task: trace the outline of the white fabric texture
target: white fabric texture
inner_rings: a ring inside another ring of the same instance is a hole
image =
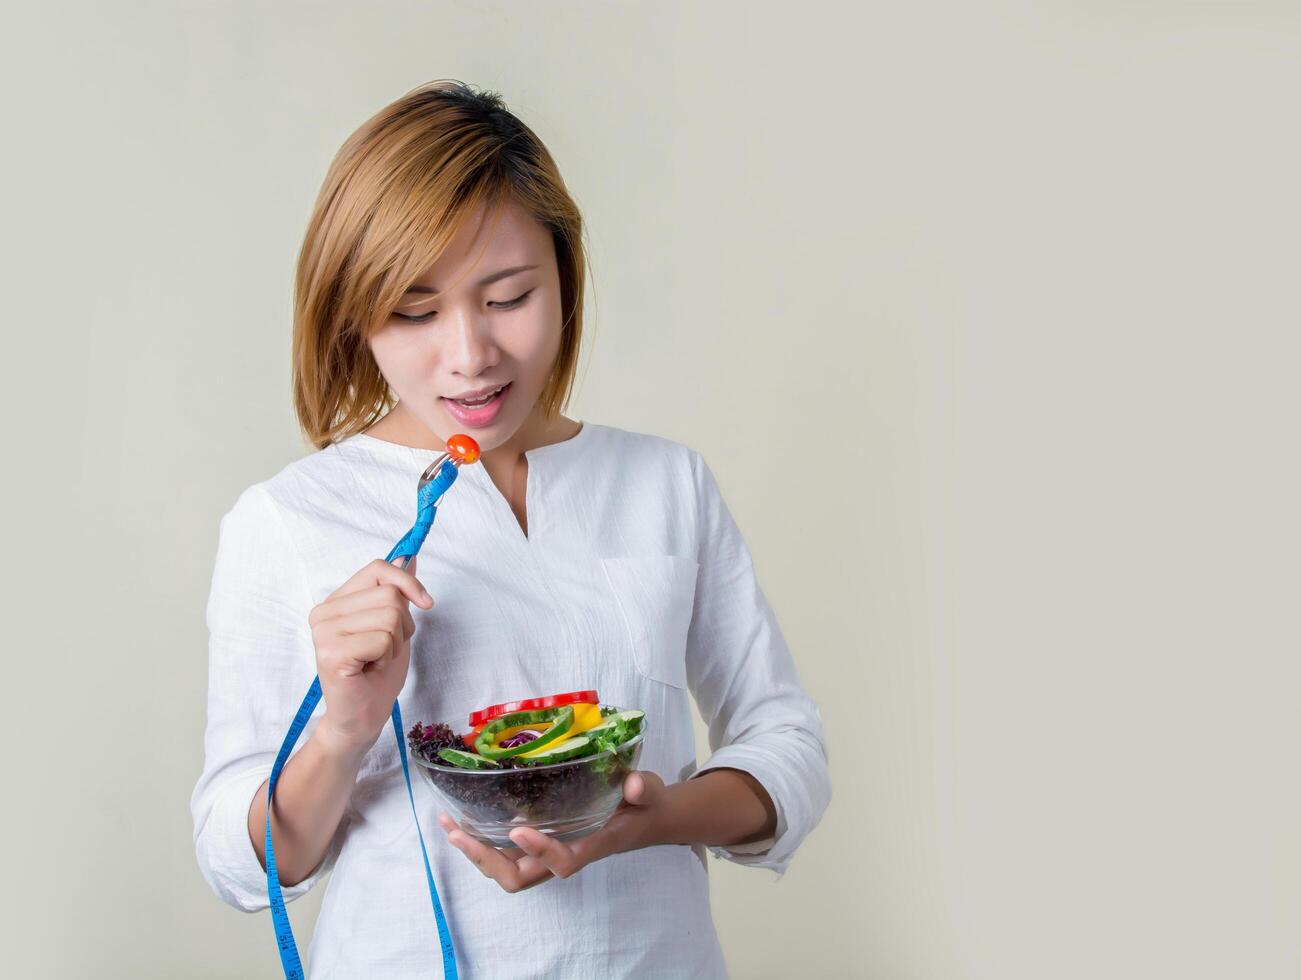
[[[828,805],[831,793],[820,713],[802,687],[789,649],[757,579],[748,549],[701,454],[669,439],[586,422],[572,439],[528,451],[527,536],[482,466],[466,465],[444,498],[420,556],[416,574],[437,602],[431,611],[410,607],[416,622],[409,677],[399,699],[405,723],[446,721],[460,732],[470,711],[494,702],[595,687],[604,702],[646,711],[648,733],[638,765],[673,783],[721,766],[749,771],[769,792],[779,816],[775,838],[746,847],[710,848],[717,857],[781,874]],[[222,520],[207,615],[210,640],[205,764],[191,800],[197,857],[204,877],[222,900],[246,912],[268,908],[265,874],[248,837],[247,812],[316,669],[307,613],[368,561],[384,557],[414,520],[417,478],[438,454],[359,434],[301,459],[243,492]],[[728,975],[710,914],[705,847],[664,845],[616,855],[511,896],[449,845],[436,820],[440,802],[412,765],[415,799],[463,978],[716,978]],[[332,870],[306,960],[309,978],[428,978],[442,975],[438,941],[416,834],[391,728],[386,728],[363,762],[349,807],[324,862],[307,880],[283,892],[292,901]],[[709,728],[710,758],[696,766],[691,697]],[[320,705],[298,745],[304,744],[326,706]],[[277,957],[269,926],[267,957]]]

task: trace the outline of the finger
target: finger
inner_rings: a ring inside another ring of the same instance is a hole
[[[513,893],[529,888],[551,877],[551,873],[546,867],[517,848],[497,849],[484,844],[473,838],[444,811],[438,815],[438,822],[448,833],[448,840],[470,859],[486,877],[496,880],[503,889]]]
[[[449,833],[455,830],[459,830],[467,836],[470,836],[461,825],[457,824],[446,812],[441,812],[438,818],[438,823]],[[503,848],[497,849],[503,854],[509,858],[514,860],[524,855],[523,851],[515,846],[511,848]]]
[[[475,840],[461,830],[455,830],[448,834],[449,842],[464,854],[486,876],[496,881],[507,893],[516,893],[539,883],[551,875],[549,869],[536,861],[526,865],[519,862],[530,860],[527,855],[522,855],[520,861],[513,860],[504,852]]]
[[[625,778],[623,785],[623,797],[626,802],[635,806],[645,806],[654,805],[661,797],[665,789],[663,781],[654,771],[634,771]]]
[[[422,586],[411,572],[383,559],[376,559],[363,567],[329,597],[333,598],[351,594],[373,586],[387,584],[396,586],[410,601],[427,609],[432,604],[432,600]]]
[[[335,636],[352,635],[378,631],[390,633],[398,641],[408,640],[415,630],[414,620],[408,609],[386,605],[381,607],[365,609],[328,621],[328,628]]]
[[[310,626],[314,627],[328,621],[365,609],[388,607],[408,610],[410,604],[406,595],[393,584],[384,584],[327,600],[313,609],[308,620]]]
[[[571,847],[531,828],[518,827],[510,832],[510,837],[525,853],[539,862],[558,878],[568,878],[584,866]]]
[[[417,573],[417,555],[400,556],[392,560],[390,564],[415,578]],[[423,585],[417,580],[416,585],[424,592]]]
[[[385,603],[377,606],[366,606],[317,623],[314,632],[330,636],[354,635],[374,631],[389,632],[397,638],[406,637],[408,622],[414,631],[414,621],[406,608]]]
[[[377,631],[340,637],[334,640],[333,644],[338,656],[337,664],[346,676],[362,669],[368,664],[377,663],[396,652],[395,638],[388,632]]]
[[[641,805],[646,792],[646,785],[639,772],[635,771],[628,774],[622,785],[622,795],[625,802],[631,805]]]

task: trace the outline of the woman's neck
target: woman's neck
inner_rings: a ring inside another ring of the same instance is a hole
[[[583,425],[562,415],[548,421],[535,411],[503,444],[481,452],[480,463],[489,478],[506,500],[526,537],[528,533],[528,522],[526,509],[528,464],[524,453],[531,449],[564,441],[574,437]],[[436,435],[406,412],[402,411],[400,403],[367,431],[367,435],[412,447],[440,451],[445,448]]]

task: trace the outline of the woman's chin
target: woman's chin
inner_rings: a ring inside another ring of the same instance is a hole
[[[502,413],[490,423],[479,425],[470,425],[456,418],[451,412],[443,412],[435,424],[427,427],[445,441],[453,435],[462,434],[471,436],[479,446],[481,452],[488,452],[499,447],[513,437],[521,423],[513,417],[513,413]]]

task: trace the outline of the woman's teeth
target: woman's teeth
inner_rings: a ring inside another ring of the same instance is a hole
[[[485,405],[497,396],[505,386],[503,385],[478,400],[465,400],[453,399],[456,403],[469,408],[481,407]]]

